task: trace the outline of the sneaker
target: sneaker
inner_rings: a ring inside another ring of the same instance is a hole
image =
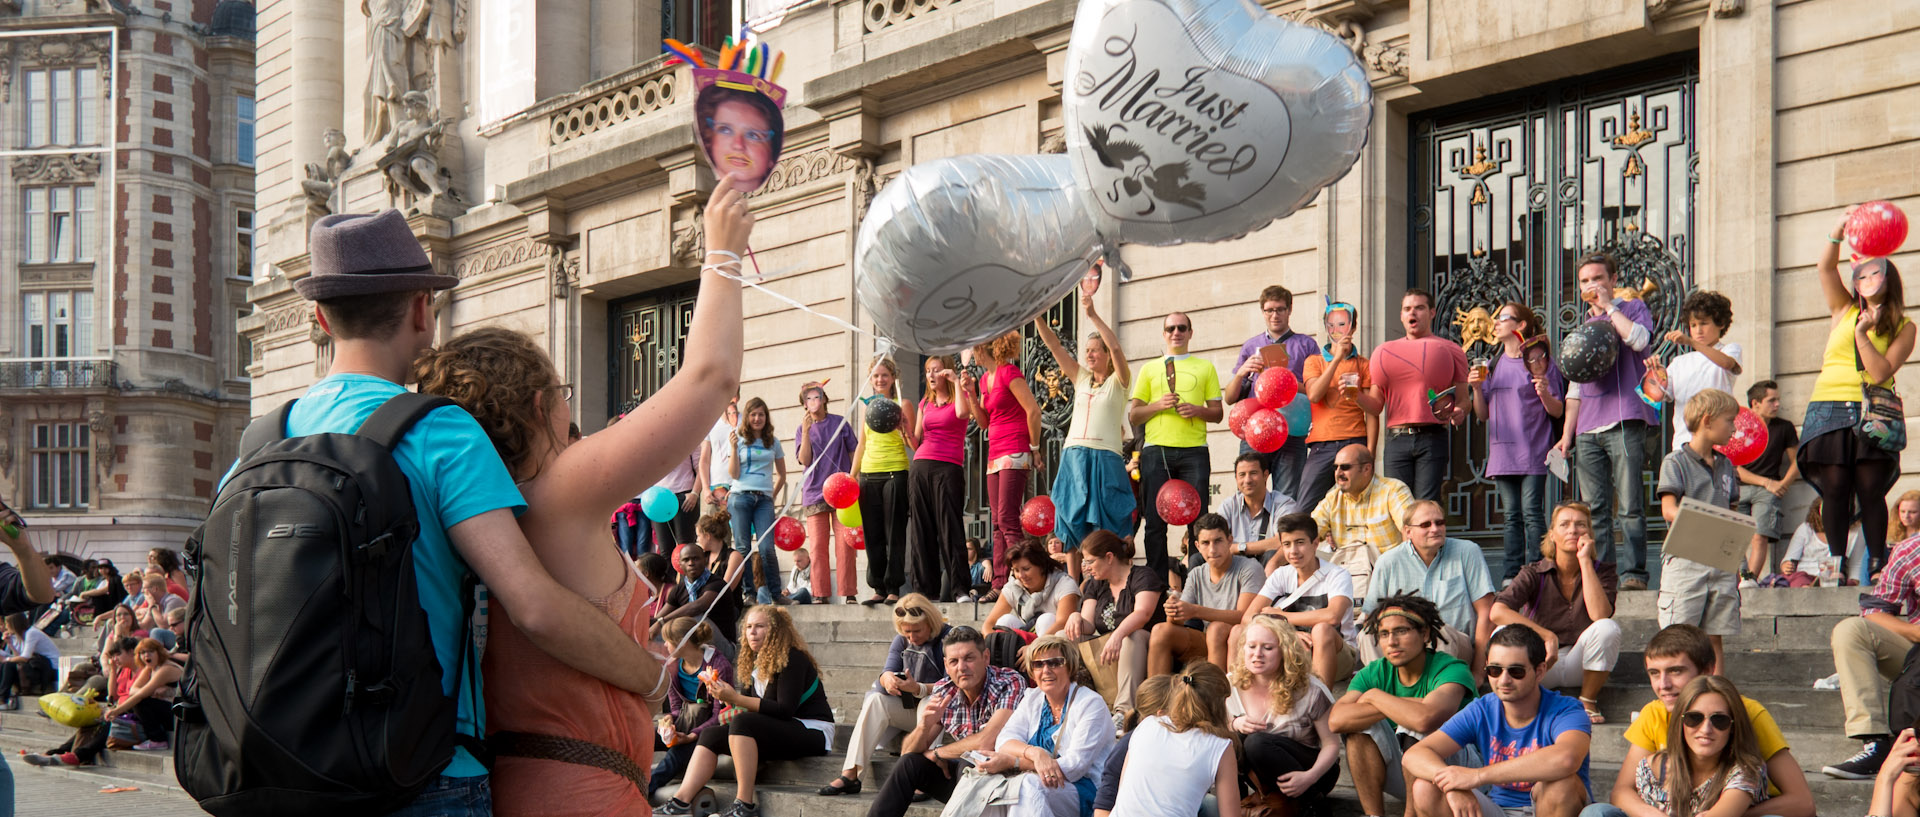
[[[168,750],[170,746],[169,742],[149,740],[133,746],[133,751],[157,751]]]
[[[756,804],[746,802],[735,799],[730,809],[723,813],[723,817],[760,817],[760,812]]]
[[[667,803],[654,808],[654,814],[666,817],[691,817],[693,810],[691,804],[685,803],[675,798],[670,798]]]
[[[88,764],[83,764],[76,754],[72,752],[67,752],[58,756],[60,763],[67,766],[73,766],[90,765]]]
[[[1620,580],[1618,589],[1622,591],[1643,591],[1648,589],[1648,585],[1645,579],[1634,577],[1631,577]]]
[[[0,702],[0,710],[12,711],[16,711],[20,709],[20,703],[18,697],[10,697]]]
[[[1740,579],[1738,585],[1739,589],[1755,589],[1759,587],[1759,585],[1756,580],[1750,577]]]
[[[28,754],[23,757],[24,762],[31,766],[42,767],[57,766],[62,765],[60,760],[55,756],[40,754]]]
[[[1822,769],[1823,773],[1835,778],[1851,780],[1867,780],[1875,778],[1880,770],[1891,744],[1891,737],[1882,736],[1865,741],[1859,753],[1841,763],[1827,766]]]

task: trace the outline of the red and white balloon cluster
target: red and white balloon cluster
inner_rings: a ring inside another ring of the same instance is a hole
[[[1256,379],[1253,391],[1253,399],[1244,399],[1232,406],[1228,414],[1228,424],[1232,433],[1258,452],[1269,453],[1279,449],[1287,441],[1290,431],[1281,410],[1293,402],[1299,391],[1299,381],[1287,367],[1275,366],[1263,370]]]

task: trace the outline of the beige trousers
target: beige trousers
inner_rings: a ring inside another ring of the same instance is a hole
[[[1830,637],[1831,648],[1838,676],[1845,717],[1845,734],[1852,737],[1898,732],[1900,728],[1889,728],[1887,710],[1888,682],[1899,675],[1906,655],[1913,645],[1904,638],[1862,617],[1851,617],[1836,625]]]
[[[882,741],[895,732],[909,732],[916,727],[918,707],[910,708],[903,706],[901,698],[874,689],[865,697],[850,737],[846,759],[841,768],[845,769],[858,767],[864,771],[868,769],[870,757]],[[885,782],[876,778],[876,783]],[[919,705],[924,706],[924,698]]]

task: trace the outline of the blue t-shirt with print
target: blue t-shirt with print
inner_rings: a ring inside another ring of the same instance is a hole
[[[1572,731],[1592,734],[1591,720],[1581,705],[1572,698],[1548,689],[1542,689],[1538,714],[1527,726],[1517,729],[1509,725],[1498,697],[1490,694],[1479,697],[1448,720],[1440,730],[1462,747],[1477,747],[1487,766],[1520,757],[1553,745],[1561,734]],[[1531,782],[1490,785],[1487,794],[1497,805],[1511,809],[1531,806]],[[1590,758],[1582,758],[1579,775],[1591,798]]]
[[[743,438],[737,442],[735,456],[739,466],[739,476],[733,480],[733,491],[756,491],[770,494],[773,490],[774,461],[784,458],[784,450],[780,441],[776,436],[770,445],[757,439]]]
[[[413,550],[421,604],[428,616],[435,652],[443,669],[459,666],[461,637],[466,633],[460,587],[469,568],[449,543],[447,529],[479,514],[506,507],[517,515],[525,509],[524,500],[484,431],[465,410],[449,406],[429,413],[413,426],[394,453],[409,482],[421,532]],[[353,432],[388,399],[405,391],[400,385],[373,376],[345,374],[326,377],[298,399],[288,418],[287,437]],[[484,735],[484,715],[477,657],[467,651],[474,665],[470,690],[459,689],[460,672],[445,672],[443,690],[458,700],[458,730],[473,737]],[[453,777],[483,777],[488,771],[462,747],[441,774]]]

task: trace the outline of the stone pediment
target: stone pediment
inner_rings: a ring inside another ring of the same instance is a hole
[[[98,155],[87,153],[69,154],[40,154],[15,157],[10,164],[11,175],[15,181],[31,184],[52,184],[78,182],[90,182],[98,178],[102,159]]]

